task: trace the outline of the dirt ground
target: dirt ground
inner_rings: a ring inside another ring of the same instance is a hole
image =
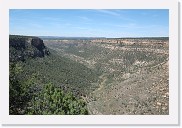
[[[100,87],[92,94],[95,98],[97,100],[93,101],[90,101],[88,104],[89,111],[93,114],[102,114],[106,115],[113,114],[122,114],[131,115],[135,114],[140,115],[144,115],[142,114],[148,115],[155,114],[153,115],[169,114],[169,90],[168,79],[165,79],[169,77],[168,72],[168,61],[161,66],[155,67],[151,70],[153,71],[149,71],[146,69],[142,69],[138,72],[131,75],[129,79],[122,81],[124,82],[118,83],[116,81],[115,85],[111,86],[104,85],[104,84],[106,80],[104,77]]]

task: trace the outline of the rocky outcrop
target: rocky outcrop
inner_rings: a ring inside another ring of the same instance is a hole
[[[42,40],[39,38],[32,38],[31,41],[31,45],[35,47],[39,50],[42,51],[44,48],[45,50],[45,44],[44,46],[43,40]]]
[[[37,37],[24,36],[10,35],[9,38],[9,54],[10,62],[13,61],[17,61],[19,60],[24,61],[28,58],[30,57],[33,58],[40,57],[44,57],[45,55],[49,55],[50,53],[46,46],[44,45],[43,40]]]

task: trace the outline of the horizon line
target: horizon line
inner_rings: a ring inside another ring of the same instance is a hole
[[[133,36],[129,36],[127,37],[128,36],[122,37],[110,37],[96,36],[89,36],[91,37],[87,36],[51,36],[53,35],[50,36],[46,35],[42,36],[36,35],[29,35],[15,34],[8,34],[10,35],[21,36],[25,36],[40,37],[46,37],[61,38],[163,38],[161,37],[165,38],[163,37],[168,38],[170,37],[168,36],[139,36],[133,37],[135,36],[131,37]]]

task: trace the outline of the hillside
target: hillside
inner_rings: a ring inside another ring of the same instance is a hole
[[[80,96],[83,93],[80,93],[79,87],[83,85],[82,81],[84,77],[89,77],[87,73],[84,73],[84,71],[92,74],[92,72],[85,67],[80,65],[76,65],[71,61],[67,59],[56,54],[56,52],[48,49],[40,38],[36,37],[17,36],[11,35],[9,39],[10,41],[9,45],[10,63],[10,114],[72,114],[86,114],[88,113],[85,107],[85,103]],[[90,83],[86,81],[84,85],[89,86]],[[70,88],[74,87],[78,87],[73,90]],[[93,82],[95,79],[90,78]],[[83,73],[79,72],[83,69]],[[53,109],[47,109],[51,107]]]
[[[91,70],[95,70],[100,73],[97,84],[98,88],[95,89],[95,90],[83,97],[87,103],[90,114],[102,114],[106,115],[115,114],[121,115],[126,114],[135,114],[139,115],[143,114],[147,115],[149,114],[156,115],[161,114],[165,115],[169,113],[169,98],[168,91],[169,93],[168,82],[169,75],[168,62],[169,52],[168,47],[169,45],[168,38],[121,38],[117,39],[111,38],[113,39],[102,39],[80,40],[44,40],[45,44],[51,49],[55,50],[60,55],[82,65],[84,65]]]

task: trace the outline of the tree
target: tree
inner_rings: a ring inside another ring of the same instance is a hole
[[[73,115],[84,114],[88,114],[88,112],[86,108],[86,104],[82,99],[78,99],[75,97],[74,97],[72,93],[65,93],[59,88],[55,87],[50,83],[48,84],[46,84],[43,88],[32,100],[29,108],[28,109],[28,114],[41,115]]]
[[[24,114],[25,110],[24,108],[27,108],[25,107],[30,100],[31,98],[31,93],[29,93],[29,87],[24,84],[22,84],[22,82],[18,76],[22,71],[22,69],[20,65],[20,63],[10,63],[10,67],[8,68],[10,68],[9,72],[10,70],[9,81],[9,114],[13,114],[15,115],[20,114]]]

